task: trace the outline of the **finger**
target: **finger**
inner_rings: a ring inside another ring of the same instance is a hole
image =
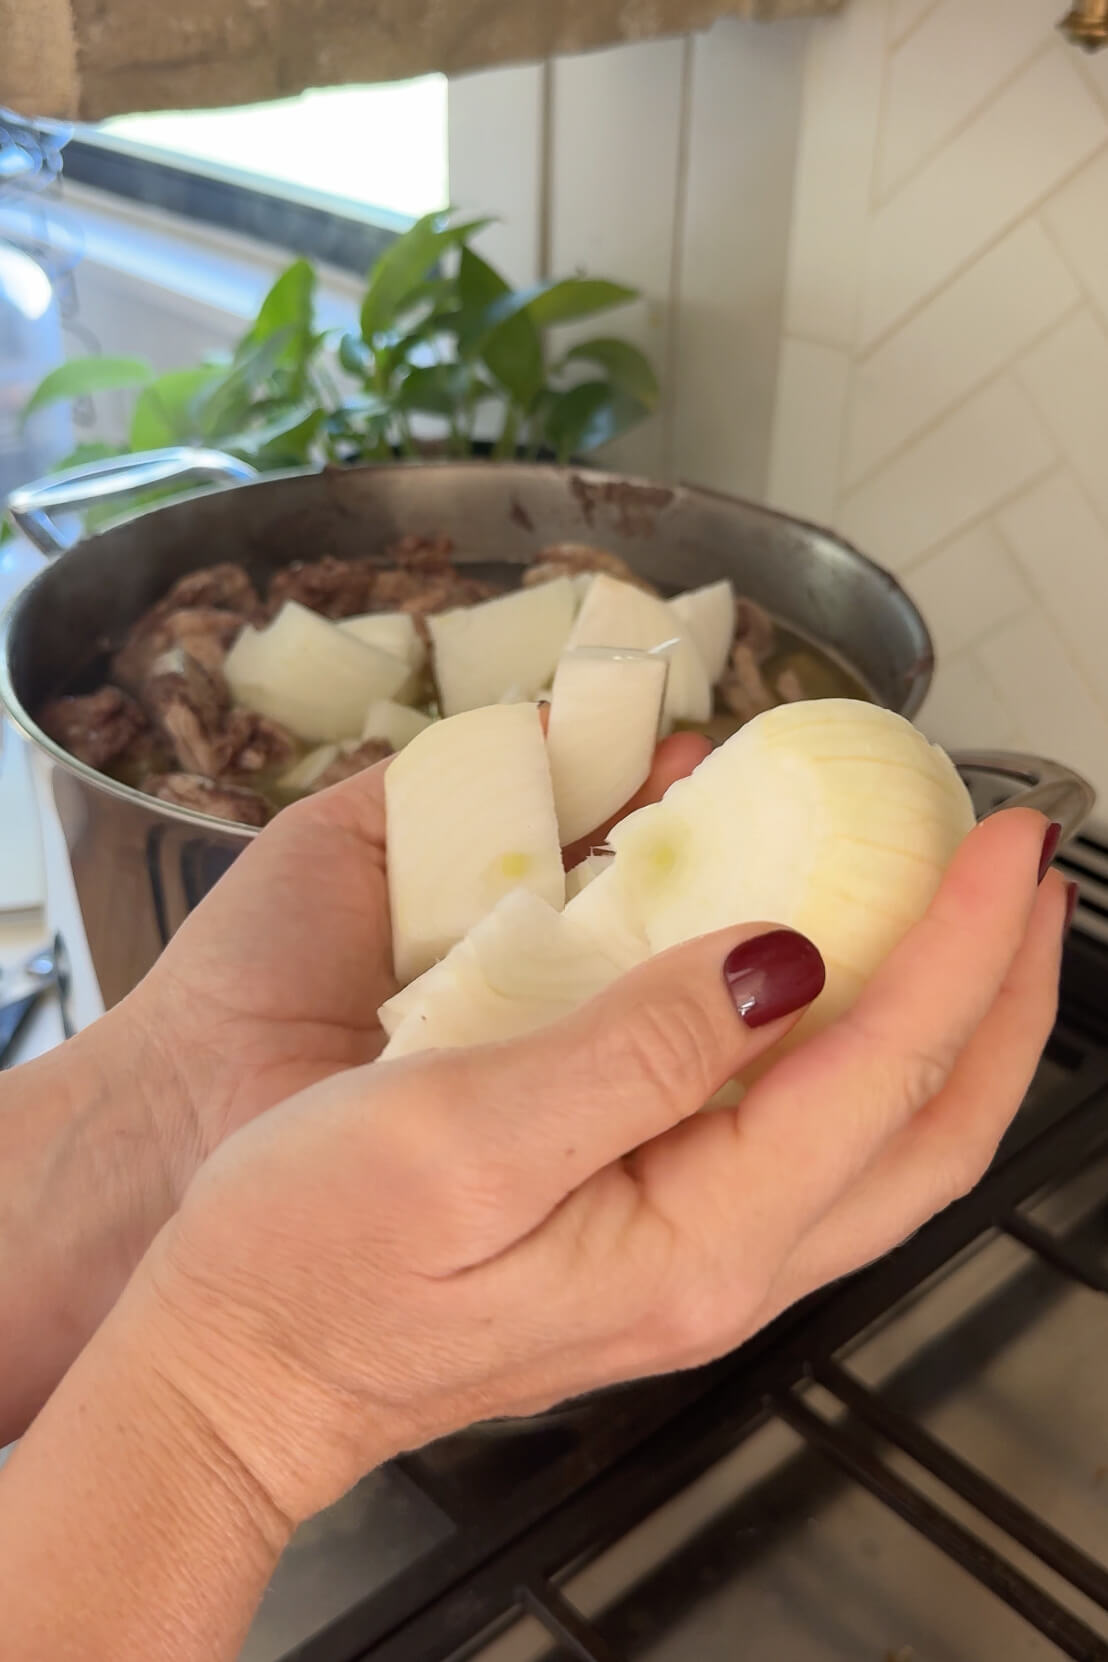
[[[683,1126],[637,1156],[636,1168],[649,1202],[713,1253],[756,1240],[767,1265],[777,1267],[895,1133],[941,1089],[974,1032],[994,1003],[1022,942],[1035,903],[1038,866],[1045,827],[1040,815],[1021,812],[996,816],[970,835],[954,861],[927,916],[906,936],[846,1016],[772,1067],[739,1106]],[[748,1197],[739,1216],[735,1195]]]
[[[648,961],[570,1016],[524,1039],[378,1064],[378,1082],[395,1104],[391,1135],[403,1139],[403,1159],[450,1165],[456,1202],[478,1193],[490,1197],[489,1230],[481,1234],[481,1252],[498,1251],[535,1225],[587,1179],[695,1113],[727,1082],[786,1034],[824,984],[823,963],[812,944],[790,931],[750,925],[694,940]]]
[[[1027,934],[994,1005],[959,1060],[946,1087],[898,1135],[798,1246],[774,1289],[767,1320],[805,1294],[882,1256],[980,1181],[1029,1087],[1056,1017],[1066,898],[1064,882],[1054,873],[1043,886]]]
[[[692,773],[713,749],[711,742],[702,735],[694,732],[679,732],[671,735],[657,747],[650,772],[639,791],[618,813],[589,835],[563,851],[567,871],[585,858],[591,850],[604,842],[613,825],[637,809],[660,800],[672,784]]]

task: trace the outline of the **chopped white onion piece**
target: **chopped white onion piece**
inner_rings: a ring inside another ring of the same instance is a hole
[[[409,675],[408,663],[363,642],[298,603],[288,601],[265,631],[244,629],[226,658],[224,672],[236,702],[284,726],[308,742],[335,742],[360,736],[367,708],[376,699],[393,697]]]
[[[564,903],[564,876],[544,737],[537,709],[533,704],[493,705],[434,723],[417,736],[391,764],[385,775],[389,884],[396,976],[403,984],[430,968],[511,890],[523,886],[559,909]]]
[[[648,651],[666,645],[669,670],[663,706],[664,722],[707,722],[712,713],[712,692],[705,667],[690,636],[676,626],[675,616],[663,601],[633,586],[601,573],[594,577],[570,635],[569,647],[600,646]]]
[[[564,653],[555,672],[547,733],[547,747],[562,844],[568,846],[604,824],[630,801],[649,773],[656,745],[668,666],[664,659],[637,650],[584,647]]]
[[[495,704],[508,689],[517,689],[527,699],[548,683],[573,621],[575,602],[572,581],[564,577],[478,604],[430,616],[427,620],[433,643],[433,667],[444,716]]]

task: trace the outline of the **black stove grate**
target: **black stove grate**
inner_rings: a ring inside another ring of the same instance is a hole
[[[997,1231],[1011,1236],[1054,1273],[1099,1293],[1108,1292],[1108,1273],[1082,1238],[1058,1238],[1019,1210],[1042,1192],[1063,1184],[1108,1154],[1108,945],[1080,930],[1067,948],[1061,1018],[1042,1073],[984,1182],[879,1264],[799,1305],[732,1355],[703,1370],[613,1392],[551,1417],[537,1428],[456,1437],[398,1463],[398,1469],[455,1527],[415,1564],[288,1656],[288,1662],[443,1662],[469,1655],[522,1612],[534,1616],[549,1633],[560,1662],[632,1662],[632,1655],[578,1611],[555,1583],[617,1541],[771,1420],[785,1424],[834,1468],[898,1515],[1047,1637],[1063,1657],[1108,1662],[1108,1641],[1005,1556],[886,1464],[874,1447],[882,1442],[904,1453],[1078,1592],[1108,1611],[1108,1565],[1095,1560],[847,1370],[838,1353],[981,1239]],[[801,1393],[813,1381],[847,1411],[841,1422],[823,1417]],[[1091,844],[1097,861],[1108,870],[1108,851]]]

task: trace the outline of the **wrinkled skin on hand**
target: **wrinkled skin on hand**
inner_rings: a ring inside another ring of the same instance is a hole
[[[1026,1090],[1054,1019],[1065,908],[1065,886],[1055,872],[1036,886],[1046,822],[1018,810],[986,820],[962,845],[928,913],[888,958],[849,1013],[768,1068],[738,1107],[698,1112],[724,1081],[746,1071],[792,1028],[799,1011],[755,1029],[739,1018],[721,971],[729,953],[771,926],[755,923],[692,941],[650,960],[564,1020],[519,1040],[336,1072],[234,1135],[205,1165],[148,1259],[134,1294],[172,1384],[285,1520],[295,1522],[335,1499],[374,1463],[484,1417],[529,1413],[593,1387],[704,1362],[735,1346],[801,1296],[881,1255],[978,1181]],[[305,1071],[377,1043],[352,1000]],[[283,1006],[272,988],[258,1006],[227,1018],[261,1054],[280,1055],[268,1033]],[[350,973],[384,876],[369,872],[359,925],[343,942]],[[309,1040],[319,1013],[295,990],[288,1005]],[[333,837],[357,837],[342,809]],[[293,939],[304,950],[310,918]]]
[[[375,1012],[396,989],[392,968],[385,857],[384,764],[286,810],[240,857],[218,885],[214,900],[189,917],[131,1002],[138,1017],[166,1049],[185,1104],[178,1136],[189,1142],[190,1160],[207,1155],[229,1132],[305,1087],[376,1057],[385,1042]],[[674,781],[695,769],[711,747],[695,733],[676,734],[659,746],[651,776],[627,810],[658,799]],[[566,851],[569,865],[586,850]]]

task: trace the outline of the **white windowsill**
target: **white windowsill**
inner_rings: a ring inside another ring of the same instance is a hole
[[[206,314],[214,323],[244,324],[256,311],[258,303],[278,272],[296,257],[293,253],[234,233],[207,226],[85,186],[66,183],[59,197],[46,200],[47,213],[71,231],[81,253],[81,265],[112,273],[122,286],[134,285],[161,293],[200,318]],[[352,274],[315,262],[320,277],[318,315],[323,328],[351,326],[363,286]],[[0,202],[0,237],[8,230],[17,240],[27,233],[27,211]]]

